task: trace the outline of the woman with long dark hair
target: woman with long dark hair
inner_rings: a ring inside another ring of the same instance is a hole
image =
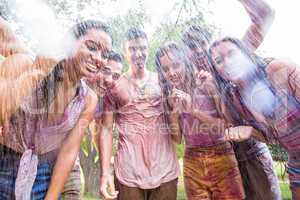
[[[248,49],[238,40],[233,38],[228,37],[215,41],[210,48],[210,55],[212,62],[212,72],[217,81],[219,90],[222,94],[222,98],[231,112],[234,121],[238,122],[240,126],[229,128],[226,136],[227,140],[241,141],[252,136],[258,139],[268,142],[272,142],[276,141],[286,149],[289,155],[288,170],[293,199],[300,199],[300,166],[299,162],[300,148],[300,143],[299,124],[300,126],[299,80],[300,74],[299,69],[294,63],[274,59],[268,64],[264,62]],[[250,184],[256,184],[255,182]]]
[[[252,138],[241,142],[233,142],[233,147],[238,162],[246,196],[246,200],[280,199],[281,197],[279,185],[276,179],[276,174],[272,166],[272,158],[269,150],[266,144],[263,143]],[[241,40],[247,47],[254,51],[258,48],[263,41],[274,20],[275,12],[264,0],[242,0],[241,3],[250,17],[251,23]],[[194,65],[197,70],[202,70],[209,71],[210,65],[208,57],[208,49],[211,38],[211,35],[208,30],[203,27],[194,25],[188,28],[182,35],[182,40],[187,48],[187,55]],[[259,176],[260,184],[248,184],[257,180]],[[278,186],[276,187],[270,187],[271,184]]]
[[[228,126],[222,117],[223,107],[218,100],[214,84],[212,80],[209,76],[201,76],[205,79],[196,80],[193,67],[188,61],[184,52],[176,43],[169,43],[158,50],[155,59],[161,88],[164,99],[164,106],[166,114],[166,120],[169,122],[170,130],[177,142],[181,142],[181,130],[184,135],[185,141],[184,172],[184,179],[185,187],[188,199],[244,199],[244,192],[241,178],[234,152],[230,143],[225,141],[223,135],[224,127]]]
[[[84,130],[92,119],[97,102],[97,96],[81,79],[86,76],[93,77],[97,76],[98,69],[104,66],[107,54],[111,50],[112,42],[108,27],[102,23],[97,21],[89,20],[77,24],[70,30],[71,34],[74,38],[72,49],[68,57],[59,62],[47,76],[38,85],[31,94],[26,97],[22,103],[16,110],[9,119],[3,122],[3,140],[1,140],[0,181],[0,195],[1,199],[44,199],[50,183],[50,177],[52,181],[46,199],[57,199],[72,168],[76,159],[80,146],[80,142],[84,134]]]

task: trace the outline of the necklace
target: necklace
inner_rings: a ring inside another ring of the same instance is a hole
[[[141,87],[137,87],[138,89],[139,94],[142,96],[146,95],[145,94],[146,88],[146,83],[144,83]]]
[[[127,75],[127,76],[129,80],[132,84],[136,90],[138,94],[139,99],[140,98],[142,98],[146,95],[146,91],[147,85],[149,81],[150,77],[149,72],[146,72],[144,78],[140,80],[134,80],[129,76],[131,75]]]

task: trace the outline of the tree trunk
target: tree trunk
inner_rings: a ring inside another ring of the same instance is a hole
[[[88,134],[86,142],[87,142],[88,147],[91,147],[88,152],[88,156],[87,157],[81,148],[79,156],[80,156],[80,162],[84,176],[84,192],[87,193],[91,194],[95,196],[99,196],[100,176],[100,167],[99,158],[97,162],[95,162],[95,159],[97,155],[97,151],[95,147],[93,147],[92,148],[91,140],[90,134]]]

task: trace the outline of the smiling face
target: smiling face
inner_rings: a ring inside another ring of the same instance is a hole
[[[256,66],[252,61],[249,56],[248,56],[240,49],[234,44],[228,41],[224,41],[219,43],[212,49],[212,59],[215,67],[218,73],[225,79],[233,82],[236,83],[244,81],[256,70]]]
[[[128,61],[131,67],[135,67],[136,69],[140,69],[145,68],[145,66],[148,56],[148,40],[145,38],[139,38],[135,39],[129,40],[125,43],[125,54]]]
[[[169,84],[170,84],[176,88],[179,88],[184,82],[185,72],[186,74],[185,66],[184,62],[172,53],[170,51],[159,58],[160,62],[161,72],[162,70],[163,75]]]
[[[121,62],[118,62],[114,60],[108,60],[108,61],[107,65],[101,68],[100,71],[103,76],[103,84],[105,88],[109,88],[114,87],[116,83],[119,79],[121,76],[123,65]]]
[[[75,52],[72,58],[79,59],[81,64],[83,60],[84,64],[80,65],[79,64],[81,74],[84,76],[86,71],[93,73],[97,72],[100,68],[106,65],[107,58],[112,47],[112,40],[110,36],[105,32],[101,30],[95,29],[91,29],[86,32],[86,34],[82,36],[76,41],[75,46],[76,51]]]

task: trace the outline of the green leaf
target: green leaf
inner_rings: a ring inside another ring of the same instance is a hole
[[[87,137],[84,137],[81,143],[81,149],[85,156],[88,157],[89,153],[88,142],[86,138]]]

